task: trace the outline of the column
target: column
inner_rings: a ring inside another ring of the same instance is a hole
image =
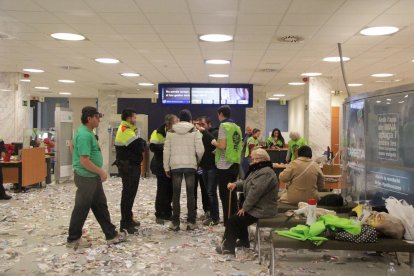
[[[99,142],[101,150],[103,157],[103,169],[108,172],[109,168],[112,164],[109,164],[110,149],[111,149],[110,141],[110,137],[111,133],[110,132],[111,128],[110,123],[111,114],[117,114],[117,105],[118,91],[98,90],[98,111],[104,114],[103,118],[101,118],[100,125],[97,133],[99,137]]]
[[[248,126],[252,128],[257,128],[261,130],[262,134],[261,140],[265,140],[266,138],[266,94],[263,92],[256,92],[256,90],[253,94],[253,107],[251,108],[247,108],[246,111],[246,127]],[[241,131],[244,133],[244,130]]]
[[[30,94],[29,96],[30,87],[30,83],[20,82],[24,75],[20,73],[10,73],[6,72],[4,73],[0,73],[0,99],[1,97],[0,106],[0,132],[5,143],[18,142],[23,142],[23,134],[24,130],[29,128]]]
[[[310,77],[305,89],[305,121],[304,136],[312,149],[314,158],[320,157],[327,150],[327,146],[331,146],[331,93],[332,87],[328,78],[320,77]]]

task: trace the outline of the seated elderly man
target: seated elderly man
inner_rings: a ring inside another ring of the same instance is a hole
[[[235,183],[228,183],[228,190],[238,189],[236,190],[244,193],[245,199],[241,209],[235,214],[230,217],[227,223],[223,239],[222,245],[216,248],[216,251],[221,254],[235,254],[235,246],[250,247],[248,236],[248,226],[256,222],[260,218],[275,216],[277,213],[277,203],[276,199],[278,190],[278,182],[277,177],[273,170],[269,155],[265,150],[259,148],[252,151],[251,155],[252,161],[246,176],[244,180],[240,180]]]
[[[320,167],[316,162],[312,161],[312,151],[310,147],[305,145],[300,147],[298,150],[298,158],[289,164],[287,168],[279,174],[280,181],[287,183],[287,188],[281,196],[278,202],[295,205],[302,201],[305,202],[310,198],[320,199],[318,194],[318,190],[322,190],[324,185],[324,177]]]

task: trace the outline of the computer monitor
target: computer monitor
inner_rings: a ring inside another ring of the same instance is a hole
[[[15,148],[12,154],[13,155],[17,155],[19,154],[19,150],[23,149],[23,143],[12,142],[14,143],[12,143],[15,147]]]

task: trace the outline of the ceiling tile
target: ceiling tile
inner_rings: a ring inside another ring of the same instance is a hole
[[[210,25],[213,21],[215,25],[235,25],[236,23],[237,13],[235,12],[233,13],[192,13],[192,19],[195,25]]]
[[[320,26],[324,24],[328,19],[330,16],[330,14],[324,14],[320,13],[318,14],[314,13],[314,14],[309,13],[307,14],[294,13],[290,13],[286,15],[281,23],[282,26],[306,26],[304,27],[311,26]]]
[[[191,16],[187,13],[146,13],[145,15],[148,19],[152,25],[191,25],[192,23]]]
[[[290,5],[290,1],[280,0],[261,0],[259,5],[257,1],[245,0],[241,0],[240,5],[240,11],[244,13],[276,13],[280,14],[285,12],[289,6]]]
[[[120,1],[106,0],[84,0],[89,6],[97,12],[130,12],[139,11],[138,7],[137,6],[133,0],[124,0]]]
[[[108,13],[99,13],[100,18],[101,17],[107,22],[111,24],[143,24],[141,25],[149,24],[147,20],[143,14],[139,12],[133,12],[125,13],[127,12],[120,13],[122,12],[115,13],[112,12]]]
[[[238,24],[241,25],[267,25],[272,26],[279,25],[283,17],[283,14],[273,14],[259,13],[255,14],[249,13],[245,13],[243,14],[239,14],[238,19]]]
[[[236,0],[228,0],[224,1],[220,0],[211,0],[207,1],[203,0],[193,0],[188,2],[190,7],[190,11],[197,13],[218,13],[216,14],[225,13],[229,13],[236,12],[238,8],[238,1]]]
[[[59,1],[54,0],[37,0],[33,1],[35,2],[40,6],[42,6],[45,10],[50,11],[66,11],[64,12],[73,11],[82,12],[89,11],[91,10],[89,6],[85,4],[86,3],[82,0]],[[18,1],[14,1],[21,3],[22,1],[20,0]]]
[[[194,29],[192,25],[154,25],[155,30],[160,34],[194,34]]]
[[[382,13],[395,4],[399,0],[366,0],[362,1],[356,0],[348,0],[344,2],[344,3],[337,12],[339,13],[362,14],[368,14],[373,13],[378,15]]]
[[[13,11],[8,11],[7,14],[8,14],[20,22],[27,23],[62,23],[62,21],[58,18],[52,14],[48,12],[33,12]]]
[[[216,25],[210,24],[212,25],[195,25],[196,33],[200,35],[203,34],[222,34],[233,35],[235,30],[235,26],[233,25]]]
[[[70,24],[74,23],[75,24],[103,24],[104,22],[97,14],[92,11],[82,10],[83,11],[61,12],[54,12],[54,15],[59,18],[66,23]]]
[[[289,12],[296,13],[301,13],[305,14],[312,13],[332,13],[338,9],[345,1],[346,0],[293,0],[292,4],[289,9]]]
[[[115,30],[110,26],[107,24],[71,24],[72,27],[79,32],[85,35],[92,34],[116,34]]]
[[[31,0],[18,0],[20,1],[12,0],[4,0],[0,1],[0,10],[19,11],[42,11],[42,8]]]
[[[154,30],[152,26],[150,25],[112,25],[112,26],[118,33],[123,35],[126,34],[154,34]]]
[[[163,0],[135,0],[135,1],[140,8],[144,13],[167,13],[167,12],[171,13],[184,12],[187,10],[187,6],[185,1],[183,0],[165,1]]]

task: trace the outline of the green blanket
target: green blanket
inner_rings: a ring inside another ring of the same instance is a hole
[[[324,215],[319,218],[316,222],[309,226],[305,225],[298,225],[288,230],[282,231],[275,230],[275,233],[282,236],[303,241],[308,240],[312,242],[316,245],[320,245],[324,241],[328,240],[327,238],[319,236],[322,233],[327,229],[335,231],[339,230],[343,230],[353,235],[358,235],[361,231],[361,224],[355,224],[352,220],[344,218],[340,218],[336,216],[332,215]]]

